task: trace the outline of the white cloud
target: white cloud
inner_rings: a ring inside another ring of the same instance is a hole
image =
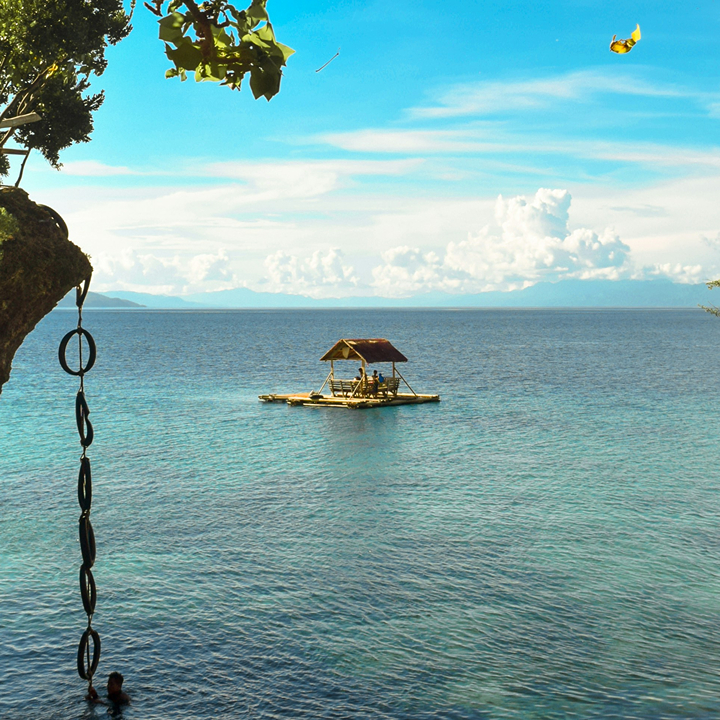
[[[203,166],[199,172],[214,177],[245,181],[247,185],[246,190],[240,192],[235,188],[237,200],[246,204],[291,199],[312,200],[336,190],[351,185],[358,176],[399,176],[411,174],[423,161],[418,159],[399,160],[384,160],[264,162],[254,163],[231,161]]]
[[[304,160],[302,161],[251,162],[239,161],[227,161],[203,165],[200,171],[208,176],[248,180],[260,187],[293,185],[303,178],[319,176],[328,177],[335,181],[339,177],[362,176],[392,176],[403,175],[413,171],[417,166],[417,160]]]
[[[717,119],[720,118],[720,102],[710,102],[708,105],[708,113],[709,117]]]
[[[63,163],[61,171],[65,175],[98,177],[137,174],[126,166],[110,166],[94,160],[87,160],[85,161],[75,161]]]
[[[436,105],[412,108],[410,112],[412,117],[439,118],[466,115],[482,115],[502,113],[512,110],[530,110],[550,106],[562,100],[582,100],[600,92],[627,95],[663,97],[689,97],[691,93],[672,86],[647,83],[636,75],[615,72],[607,73],[596,70],[584,70],[557,77],[542,78],[524,81],[483,81],[458,85],[441,95]]]
[[[498,152],[504,147],[496,141],[490,142],[480,142],[481,138],[490,132],[479,132],[476,128],[470,129],[435,130],[400,129],[369,129],[339,133],[331,133],[319,136],[319,140],[332,146],[356,152],[388,153],[399,154],[478,152]]]
[[[238,282],[230,267],[230,259],[224,249],[220,249],[216,254],[200,254],[182,259],[177,255],[164,257],[149,253],[139,253],[134,250],[127,249],[115,255],[103,253],[92,259],[94,270],[94,287],[100,291],[107,290],[127,290],[171,295],[231,288],[237,286]]]
[[[710,279],[704,271],[702,265],[682,265],[678,263],[663,263],[643,268],[638,272],[633,275],[633,279],[640,279],[644,280],[661,277],[669,279],[676,283],[687,284],[695,284],[704,282]]]
[[[336,248],[325,251],[317,250],[309,257],[304,259],[279,251],[268,256],[265,261],[267,276],[263,289],[267,291],[307,295],[314,297],[329,297],[336,293],[344,294],[359,284],[353,266],[345,265],[342,251]]]
[[[616,279],[626,270],[629,249],[611,230],[604,230],[601,234],[586,228],[572,230],[568,227],[571,198],[569,191],[540,189],[530,200],[522,196],[506,199],[499,197],[496,204],[494,226],[486,226],[476,235],[471,235],[464,241],[448,243],[443,255],[405,246],[390,249],[382,255],[384,264],[373,269],[374,285],[381,295],[398,296],[433,290],[460,293],[517,289],[541,280],[557,280],[563,278],[601,278]]]
[[[541,164],[535,168],[524,166],[518,169],[525,173],[547,173],[547,157],[596,160],[632,166],[639,164],[658,167],[720,168],[720,150],[716,147],[696,148],[645,142],[586,140],[569,137],[546,136],[540,133],[527,134],[510,133],[488,125],[480,129],[472,127],[438,131],[409,129],[370,129],[322,135],[319,140],[332,146],[354,152],[427,155],[470,155],[506,157],[511,153],[538,158]],[[492,167],[498,169],[511,169],[511,165],[506,162]]]
[[[701,236],[703,243],[712,249],[716,251],[720,251],[720,231],[713,237]]]
[[[399,246],[383,252],[382,257],[384,264],[373,269],[373,285],[381,296],[390,297],[401,297],[434,290],[450,292],[462,292],[471,278],[464,270],[458,273],[455,269],[445,265],[442,259],[434,252],[423,253],[420,249],[407,246]]]
[[[353,183],[353,176],[345,175],[334,189],[315,196],[285,193],[281,180],[265,191],[253,182],[227,182],[221,185],[187,184],[182,188],[104,188],[99,184],[79,188],[68,185],[34,197],[60,211],[70,227],[71,239],[91,255],[96,269],[95,289],[128,289],[175,294],[195,285],[206,271],[201,290],[226,289],[234,276],[236,284],[266,290],[271,286],[265,263],[267,256],[282,252],[300,265],[316,251],[324,256],[329,248],[339,248],[343,254],[342,265],[352,267],[359,284],[319,285],[322,292],[338,296],[366,292],[386,293],[386,287],[401,293],[431,287],[456,292],[473,292],[491,285],[492,273],[482,279],[480,244],[488,241],[482,232],[467,232],[491,221],[496,200],[481,190],[459,195],[436,185],[417,191],[417,186],[369,183],[347,192],[345,182]],[[716,199],[720,190],[720,174],[705,174],[642,187],[591,183],[573,184],[568,237],[577,227],[593,229],[602,245],[613,236],[602,229],[613,226],[632,250],[633,268],[702,266],[708,277],[720,276],[720,257],[704,238],[716,238],[720,224],[720,212]],[[398,256],[391,256],[389,266],[371,288],[373,267],[388,265],[381,254],[395,248],[418,249],[405,259],[418,265],[411,273]],[[197,259],[195,274],[191,272],[192,259],[206,255],[217,257],[221,251],[227,252],[226,276],[220,275],[224,260],[204,271],[209,260]],[[578,276],[616,275],[618,268],[577,267]],[[597,240],[575,235],[580,261]],[[486,229],[491,239],[502,237],[501,226]],[[310,276],[301,272],[305,282],[296,286],[309,293]],[[124,252],[144,259],[119,261]],[[527,282],[497,273],[507,283]],[[268,163],[267,176],[272,177],[278,163]],[[446,260],[449,242],[453,242],[453,254]],[[491,243],[487,251],[503,253]],[[465,271],[473,262],[477,266],[473,273]],[[278,284],[275,289],[288,291],[288,285]],[[432,252],[437,259],[425,259]]]
[[[233,282],[234,278],[229,266],[230,260],[225,249],[221,248],[215,255],[211,254],[203,254],[192,257],[188,264],[188,279],[191,285],[197,287],[204,283],[221,283],[225,284]]]

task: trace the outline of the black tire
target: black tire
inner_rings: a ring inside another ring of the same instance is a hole
[[[90,412],[83,390],[77,392],[76,401],[76,423],[82,447],[87,448],[92,444],[94,436],[94,431],[91,423],[89,419]]]
[[[89,628],[83,633],[78,647],[77,660],[77,667],[79,676],[85,680],[91,680],[97,669],[100,657],[101,647],[100,637],[95,630]],[[93,643],[93,651],[91,656],[90,665],[87,669],[85,666],[85,655],[88,648],[89,641],[92,637]]]
[[[90,510],[92,501],[92,490],[91,471],[90,460],[86,457],[81,457],[81,465],[78,478],[78,501],[82,511],[86,512]]]
[[[55,223],[60,229],[63,233],[67,240],[69,236],[69,231],[67,226],[64,220],[58,212],[48,206],[44,205],[39,205],[39,207],[43,209],[50,215],[52,219]]]
[[[94,533],[88,514],[83,514],[79,521],[79,535],[83,564],[89,569],[93,567],[96,557],[96,549]]]
[[[82,600],[85,611],[88,616],[93,616],[96,604],[96,585],[91,570],[83,564],[80,569],[80,573],[79,577]]]
[[[58,352],[58,358],[61,366],[65,372],[71,375],[78,376],[83,375],[93,367],[96,359],[96,346],[92,335],[86,330],[82,328],[76,328],[65,335],[61,341]],[[88,343],[89,351],[89,357],[86,366],[80,368],[76,371],[71,369],[68,365],[65,356],[67,346],[71,338],[77,334],[84,335]]]

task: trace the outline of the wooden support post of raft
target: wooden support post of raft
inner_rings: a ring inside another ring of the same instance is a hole
[[[320,389],[317,392],[317,394],[321,394],[324,388],[332,377],[333,376],[332,365],[331,368],[331,372],[329,373]]]
[[[402,375],[398,369],[397,373],[398,375],[413,394],[417,397],[417,394],[412,388]],[[393,369],[395,369],[394,366]]]

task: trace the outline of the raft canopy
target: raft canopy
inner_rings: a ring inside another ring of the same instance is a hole
[[[395,363],[408,362],[407,358],[386,339],[377,338],[375,339],[341,339],[322,357],[320,361],[349,360],[359,360],[367,364],[382,362],[390,362]]]

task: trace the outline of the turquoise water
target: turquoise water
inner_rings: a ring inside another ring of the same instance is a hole
[[[85,325],[96,337],[100,358],[85,382],[96,438],[92,448],[98,606],[94,622],[104,642],[99,675],[121,670],[134,703],[122,712],[124,718],[714,718],[720,717],[720,484],[718,422],[720,321],[694,310],[341,311],[85,312]],[[74,313],[57,311],[43,321],[20,350],[0,402],[0,718],[106,718],[105,708],[86,708],[74,653],[86,621],[78,590],[76,381],[57,366],[57,343],[75,324]],[[319,357],[340,337],[388,337],[412,360],[402,370],[415,390],[441,393],[440,404],[357,411],[262,405],[258,393],[316,389],[326,376]]]

